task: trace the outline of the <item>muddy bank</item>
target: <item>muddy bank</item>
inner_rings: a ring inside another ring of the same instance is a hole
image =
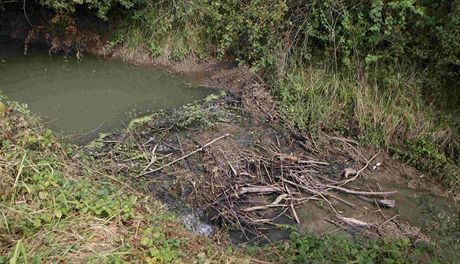
[[[276,109],[276,102],[272,97],[269,88],[258,75],[252,72],[246,66],[239,66],[234,61],[200,60],[191,54],[185,61],[175,62],[166,55],[156,58],[152,58],[147,48],[140,47],[134,51],[120,45],[108,54],[109,58],[121,60],[145,67],[161,67],[175,73],[179,74],[188,81],[194,84],[214,88],[226,89],[241,100],[242,106],[255,120],[265,122],[274,122],[273,125],[284,128],[293,138],[302,140],[313,140],[308,133],[302,134],[295,131]],[[385,164],[384,169],[380,167],[375,176],[400,184],[405,185],[411,189],[426,192],[431,192],[439,196],[448,197],[457,203],[460,199],[459,194],[455,191],[448,193],[445,187],[430,180],[430,175],[418,171],[414,168],[392,158],[386,151],[369,146],[361,147],[359,143],[353,139],[336,137],[332,135],[323,135],[330,141],[341,141],[356,146],[363,155],[370,157],[377,152],[381,153],[375,159],[376,163]],[[319,147],[325,156],[341,156],[343,153],[338,153],[325,142],[318,142],[326,144]]]

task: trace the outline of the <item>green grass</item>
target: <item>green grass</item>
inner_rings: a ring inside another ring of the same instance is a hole
[[[427,172],[440,181],[446,186],[451,187],[453,192],[460,184],[460,168],[446,157],[446,154],[440,151],[438,146],[430,140],[420,138],[413,140],[407,140],[399,147],[391,147],[390,152],[394,158],[398,159],[416,168],[421,171]]]

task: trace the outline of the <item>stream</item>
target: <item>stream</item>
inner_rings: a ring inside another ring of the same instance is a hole
[[[115,129],[126,127],[131,119],[148,114],[153,110],[174,108],[205,97],[210,94],[212,90],[207,88],[190,86],[182,79],[163,70],[155,68],[140,67],[113,60],[105,60],[88,55],[79,60],[74,56],[68,56],[56,54],[49,56],[46,49],[30,49],[27,55],[24,55],[21,45],[13,44],[6,39],[0,37],[0,91],[11,100],[27,104],[32,113],[38,114],[43,120],[47,127],[64,136],[73,142],[84,144],[97,137],[99,133],[111,131]]]

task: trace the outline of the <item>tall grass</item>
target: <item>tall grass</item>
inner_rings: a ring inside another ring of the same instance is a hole
[[[368,75],[361,72],[330,73],[324,68],[312,66],[307,66],[297,63],[285,68],[287,69],[275,83],[275,94],[279,100],[278,104],[280,109],[298,130],[307,130],[320,136],[322,132],[334,133],[347,136],[354,137],[364,144],[380,146],[393,152],[395,156],[418,168],[432,173],[449,187],[457,187],[460,182],[460,171],[448,154],[443,151],[450,149],[458,149],[459,143],[452,126],[439,118],[439,113],[424,100],[417,75],[403,67],[399,70],[388,70],[384,72],[380,70],[370,71]]]

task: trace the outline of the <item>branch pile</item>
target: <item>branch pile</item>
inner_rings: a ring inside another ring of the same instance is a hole
[[[206,192],[202,194],[207,203],[207,209],[212,208],[216,219],[239,229],[256,231],[264,225],[277,225],[276,219],[282,216],[287,216],[297,223],[302,222],[297,213],[297,208],[305,203],[319,201],[328,206],[336,219],[347,219],[333,205],[339,202],[354,208],[354,204],[346,200],[346,196],[353,195],[372,202],[377,206],[394,207],[394,201],[386,198],[397,191],[382,191],[362,190],[351,187],[376,156],[370,158],[360,170],[356,171],[349,168],[345,169],[342,174],[332,178],[328,170],[331,164],[308,156],[304,153],[296,154],[287,154],[274,144],[271,144],[267,147],[259,144],[251,150],[242,150],[233,159],[229,160],[223,151],[220,151],[225,158],[214,157],[216,166],[209,168],[213,175],[212,179],[204,182]]]

